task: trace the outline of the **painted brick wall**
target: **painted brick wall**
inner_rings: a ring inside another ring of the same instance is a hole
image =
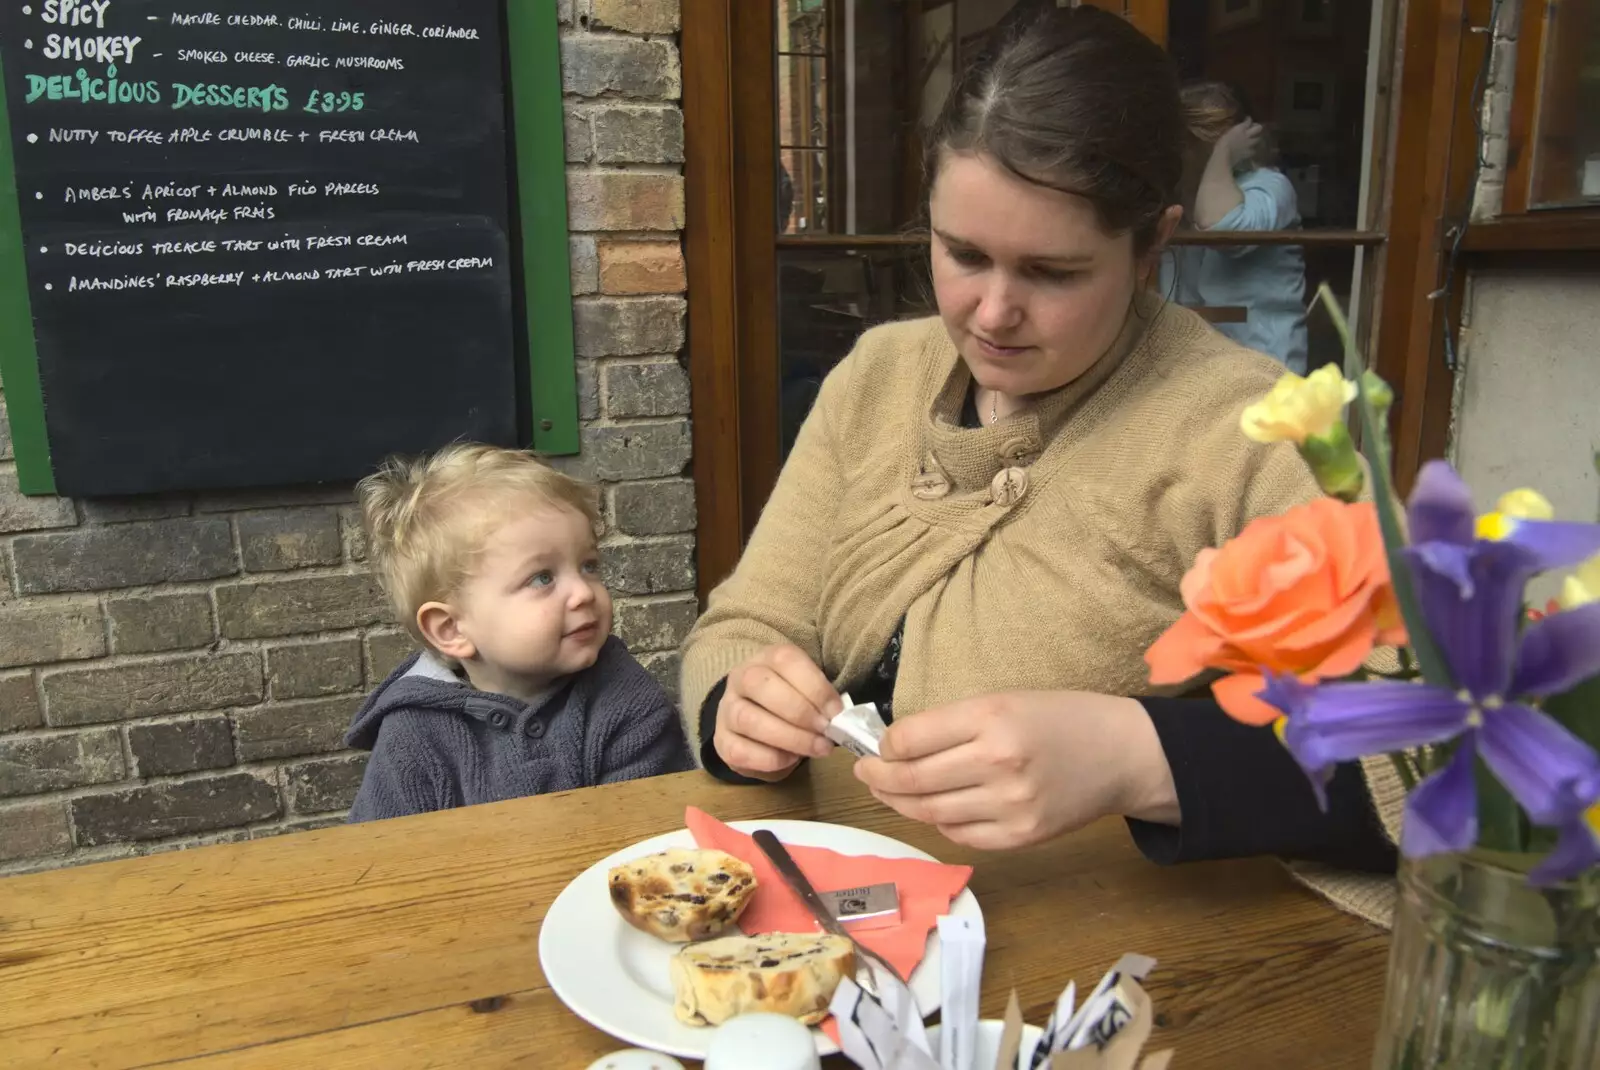
[[[1475,221],[1496,217],[1501,211],[1508,164],[1508,141],[1513,84],[1515,79],[1517,39],[1521,15],[1521,0],[1505,0],[1500,9],[1498,20],[1492,30],[1491,50],[1479,124],[1483,136],[1480,148],[1482,162],[1475,191],[1471,219]]]
[[[364,693],[410,650],[410,641],[391,621],[365,566],[365,543],[349,487],[81,502],[20,496],[0,400],[0,874],[284,833],[339,822],[359,783],[366,755],[342,750],[341,735]],[[695,616],[688,379],[678,357],[684,341],[683,188],[677,0],[561,0],[573,283],[583,431],[581,456],[560,461],[563,468],[606,484],[606,574],[617,599],[616,630],[669,687],[675,687],[677,647]]]

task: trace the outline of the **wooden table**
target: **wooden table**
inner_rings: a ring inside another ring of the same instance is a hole
[[[1387,935],[1330,907],[1267,859],[1160,869],[1138,856],[1121,821],[1106,821],[1051,845],[1000,856],[971,853],[881,807],[858,787],[842,754],[777,788],[735,788],[692,774],[0,880],[0,1066],[117,1068],[184,1063],[189,1069],[312,1067],[580,1068],[622,1046],[566,1011],[543,980],[536,938],[546,907],[568,882],[595,860],[640,839],[679,827],[688,802],[728,820],[767,817],[814,818],[885,832],[948,860],[977,866],[971,885],[985,911],[989,936],[984,1013],[1000,1015],[1010,986],[1018,989],[1029,1021],[1041,1023],[1068,977],[1089,986],[1126,950],[1159,957],[1150,987],[1158,1012],[1157,1042],[1178,1049],[1177,1070],[1217,1067],[1367,1067],[1382,989]]]

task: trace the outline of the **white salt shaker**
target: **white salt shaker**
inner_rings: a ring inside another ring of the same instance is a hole
[[[750,1013],[733,1018],[716,1028],[710,1040],[704,1062],[704,1070],[820,1070],[821,1064],[810,1029],[791,1017],[768,1013]]]
[[[641,1049],[628,1049],[604,1056],[590,1065],[589,1070],[685,1070],[683,1064],[676,1059],[669,1056]]]

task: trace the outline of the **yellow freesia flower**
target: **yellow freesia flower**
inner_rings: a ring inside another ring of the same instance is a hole
[[[1529,488],[1519,488],[1503,495],[1497,502],[1496,511],[1478,516],[1476,524],[1476,533],[1479,538],[1489,540],[1500,540],[1508,537],[1519,520],[1549,521],[1554,519],[1554,509],[1550,502],[1540,493]]]
[[[1600,555],[1590,558],[1564,579],[1558,601],[1563,609],[1571,609],[1591,602],[1600,601]]]
[[[1288,441],[1300,445],[1309,437],[1325,436],[1342,417],[1343,410],[1357,395],[1357,384],[1345,380],[1336,365],[1323,365],[1306,377],[1286,372],[1262,400],[1246,408],[1241,419],[1241,427],[1245,435],[1255,441],[1265,443]]]
[[[1553,506],[1541,493],[1529,488],[1519,488],[1503,495],[1497,503],[1498,511],[1508,516],[1524,519],[1541,520],[1554,520],[1555,514]]]
[[[1345,501],[1357,501],[1364,486],[1364,474],[1342,415],[1346,405],[1358,396],[1357,384],[1344,380],[1337,367],[1325,364],[1307,377],[1285,372],[1264,399],[1246,408],[1241,417],[1241,429],[1248,438],[1261,443],[1291,442],[1295,445],[1325,493]]]

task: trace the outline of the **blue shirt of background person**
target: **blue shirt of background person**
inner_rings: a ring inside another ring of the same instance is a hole
[[[1215,328],[1241,344],[1274,357],[1299,375],[1307,373],[1308,347],[1305,313],[1305,262],[1298,245],[1213,246],[1179,245],[1163,263],[1162,288],[1173,300],[1190,307],[1233,307],[1245,309],[1244,322],[1215,322]],[[1301,227],[1294,186],[1282,172],[1260,161],[1268,152],[1262,127],[1250,120],[1236,90],[1215,81],[1187,86],[1183,92],[1194,147],[1186,208],[1193,228],[1204,231],[1287,230]]]

